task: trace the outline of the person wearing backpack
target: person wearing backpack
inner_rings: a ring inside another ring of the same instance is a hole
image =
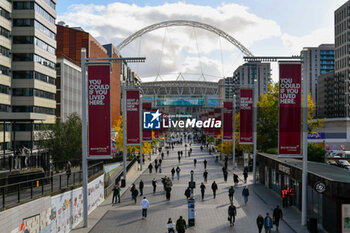
[[[185,231],[187,227],[186,222],[183,218],[184,217],[180,216],[176,223],[176,229],[178,233],[185,233]]]
[[[260,233],[261,233],[262,229],[264,225],[264,219],[261,214],[259,214],[256,220],[257,225],[259,232]]]
[[[185,195],[187,199],[189,199],[191,195],[191,190],[189,186],[185,191],[184,195]]]
[[[234,205],[232,201],[231,204],[228,209],[228,219],[230,223],[230,226],[234,226],[235,221],[235,217],[237,213],[236,211],[236,207]]]
[[[235,187],[231,186],[228,191],[229,193],[229,198],[230,202],[233,202],[233,196],[235,192],[234,188]]]
[[[264,223],[265,233],[271,233],[271,229],[273,228],[273,223],[272,219],[269,214],[270,213],[266,213],[266,218],[265,216]]]
[[[132,198],[134,201],[136,205],[137,199],[137,197],[139,193],[139,191],[135,188],[132,192]]]
[[[176,169],[177,176],[177,180],[181,179],[180,178],[180,172],[181,170],[178,165]]]
[[[216,196],[216,192],[218,188],[218,187],[215,181],[214,180],[211,187],[212,189],[213,193],[213,197],[215,200]]]

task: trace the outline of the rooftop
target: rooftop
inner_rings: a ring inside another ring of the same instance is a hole
[[[314,162],[310,162],[309,160],[308,165],[308,173],[311,173],[315,175],[331,181],[346,183],[350,183],[350,171],[345,169],[324,163]],[[302,160],[294,159],[282,158],[278,158],[277,155],[268,154],[262,153],[258,153],[261,155],[277,161],[286,165],[297,168],[297,169],[302,170]]]

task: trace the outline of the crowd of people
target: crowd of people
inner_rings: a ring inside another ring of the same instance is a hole
[[[279,223],[283,216],[282,211],[279,206],[276,206],[271,217],[267,212],[264,218],[260,213],[256,220],[258,231],[260,233],[264,227],[266,233],[270,232],[274,225],[278,232]],[[175,166],[170,169],[170,176],[165,175],[160,181],[163,187],[163,192],[168,202],[171,198],[171,193],[175,174],[178,181],[180,180],[180,174],[181,170],[180,166],[184,151],[180,150],[177,152],[178,158],[178,166]],[[234,172],[232,175],[234,185],[229,186],[227,195],[228,195],[228,219],[230,226],[234,226],[237,213],[237,209],[234,203],[235,186],[237,186],[240,180],[238,174]],[[139,182],[137,190],[135,183],[133,183],[130,189],[131,197],[136,205],[138,196],[143,196],[141,202],[142,216],[143,220],[147,218],[147,211],[151,204],[144,194],[144,189],[145,185],[142,179]],[[170,217],[165,225],[169,233],[181,233],[186,231],[187,225],[185,220],[181,215],[175,222]],[[199,186],[202,202],[205,198],[207,189],[208,177],[209,173],[207,169],[208,161],[204,157],[203,164],[203,183],[202,181]],[[162,173],[162,164],[164,160],[164,152],[161,152],[161,158],[156,158],[153,163],[148,164],[149,174],[152,174],[154,167],[156,173]],[[243,179],[244,185],[241,193],[243,198],[244,204],[246,206],[248,202],[249,192],[248,186],[246,185],[248,177],[248,168],[244,166],[243,173]],[[120,202],[121,188],[117,184],[113,189],[112,206]],[[286,188],[282,189],[283,207],[288,206],[288,195],[293,195],[293,189]],[[228,179],[228,157],[225,156],[222,170],[224,181],[225,183]],[[214,200],[215,199],[218,191],[218,185],[214,179],[210,186]],[[157,191],[158,182],[156,178],[153,178],[151,182],[154,195]],[[187,199],[191,198],[193,190],[188,186],[185,190],[184,194]],[[193,158],[193,163],[194,169],[197,169],[197,158]],[[190,157],[193,148],[189,148],[188,153],[188,157]],[[174,150],[174,145],[170,144],[170,149]],[[169,149],[165,152],[169,157]],[[202,144],[199,149],[203,150]]]

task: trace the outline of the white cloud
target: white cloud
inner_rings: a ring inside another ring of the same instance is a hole
[[[299,37],[287,34],[283,34],[281,38],[285,46],[290,50],[291,54],[296,55],[300,55],[301,50],[305,47],[316,47],[320,45],[321,44],[330,43],[334,43],[334,29],[331,27],[325,27],[327,28],[322,28],[312,31],[308,34]]]
[[[108,41],[116,45],[138,30],[155,23],[168,20],[190,20],[202,22],[216,27],[231,35],[249,49],[249,46],[257,41],[281,35],[280,27],[276,22],[258,17],[250,12],[248,7],[232,3],[228,4],[224,3],[216,7],[195,5],[182,2],[176,3],[166,3],[162,5],[141,7],[134,4],[115,3],[104,6],[92,4],[87,5],[81,4],[72,6],[62,15],[58,15],[58,20],[62,20],[71,26],[80,26],[102,41]],[[181,27],[164,28],[148,33],[131,43],[121,51],[123,56],[147,56],[146,64],[133,65],[133,69],[139,73],[140,77],[148,77],[159,73],[164,75],[172,73],[187,72],[200,72],[200,63],[203,69],[213,75],[222,76],[222,65],[226,76],[231,75],[235,68],[232,54],[237,54],[238,49],[217,35],[197,28]],[[223,65],[221,61],[221,53],[223,57]]]

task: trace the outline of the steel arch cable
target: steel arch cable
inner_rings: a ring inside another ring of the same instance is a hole
[[[151,25],[141,29],[128,37],[116,47],[118,51],[120,51],[127,45],[137,38],[146,33],[156,30],[160,28],[176,26],[186,26],[200,28],[214,33],[222,37],[241,50],[242,53],[249,57],[253,57],[254,55],[244,46],[238,41],[234,38],[222,30],[210,25],[203,23],[195,21],[183,20],[172,20],[170,21],[166,21],[154,24]]]

